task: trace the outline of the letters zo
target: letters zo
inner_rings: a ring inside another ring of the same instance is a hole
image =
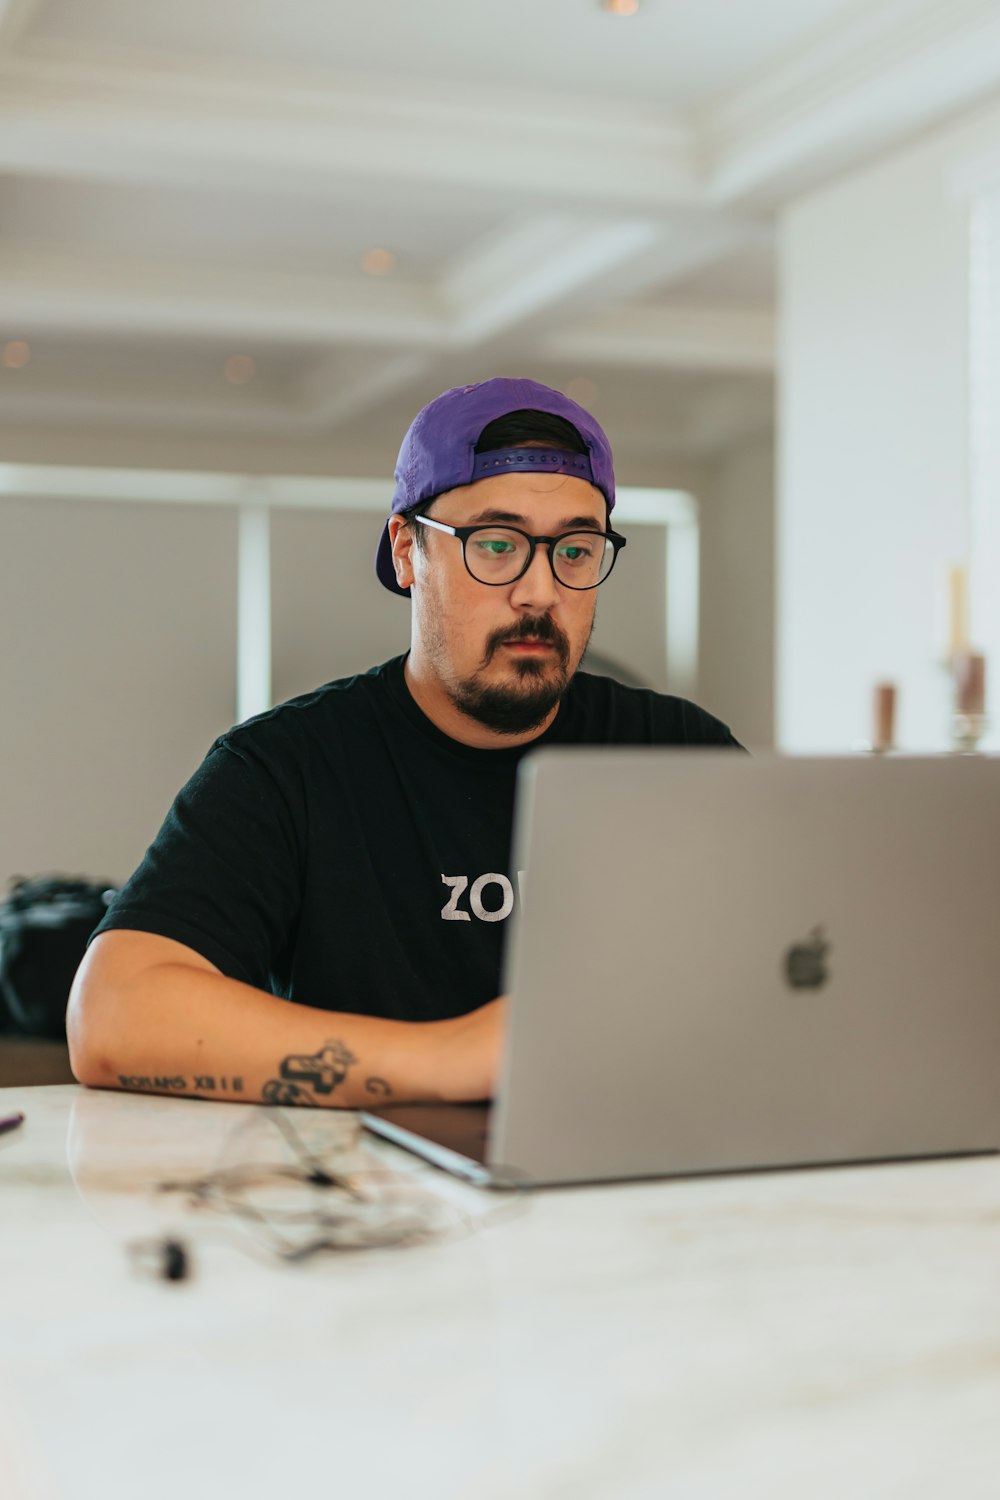
[[[475,918],[486,923],[504,921],[513,911],[515,900],[514,886],[506,874],[489,872],[472,879],[464,875],[441,875],[442,883],[450,889],[449,897],[441,912],[442,920],[468,922]],[[525,871],[517,871],[517,898],[523,900]]]

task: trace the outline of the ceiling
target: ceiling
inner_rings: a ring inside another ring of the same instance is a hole
[[[241,446],[261,465],[340,473],[386,472],[410,415],[440,389],[495,373],[529,374],[576,393],[610,428],[623,481],[648,482],[670,459],[708,456],[773,424],[776,214],[793,195],[1000,90],[1000,0],[643,0],[636,16],[618,17],[588,0],[187,0],[0,0],[0,356],[0,458],[44,458],[58,435],[58,455],[113,463],[116,439],[132,433],[131,462],[146,449],[158,462],[226,466]]]

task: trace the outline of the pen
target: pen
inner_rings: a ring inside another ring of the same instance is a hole
[[[16,1113],[6,1117],[0,1117],[0,1134],[14,1129],[21,1125],[24,1119],[23,1113]]]

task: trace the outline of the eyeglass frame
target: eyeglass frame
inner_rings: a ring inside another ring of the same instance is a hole
[[[508,587],[525,576],[532,565],[538,543],[545,543],[551,572],[555,583],[577,592],[590,591],[598,587],[610,577],[620,551],[627,543],[626,537],[609,529],[602,531],[578,526],[556,536],[534,535],[502,522],[494,523],[483,522],[469,526],[457,526],[417,513],[413,519],[442,532],[458,538],[462,544],[464,565],[470,577],[478,583],[488,587]],[[510,531],[523,537],[529,544],[528,556],[521,570],[512,578],[497,582],[482,580],[472,570],[468,561],[466,547],[468,538],[476,531],[490,531],[495,530]],[[605,575],[592,584],[582,586],[565,583],[555,571],[553,553],[554,546],[566,537],[580,534],[592,534],[611,541],[614,549],[611,565]]]

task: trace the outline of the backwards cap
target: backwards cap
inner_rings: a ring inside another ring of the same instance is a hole
[[[418,413],[404,437],[397,462],[391,513],[395,515],[445,492],[501,472],[510,471],[564,473],[583,478],[604,493],[609,513],[615,502],[615,484],[611,448],[603,429],[583,407],[558,391],[528,379],[495,378],[478,384],[453,388],[434,399]],[[587,453],[575,453],[544,447],[522,447],[477,454],[474,449],[484,428],[496,419],[521,410],[533,410],[563,418],[572,424],[586,445]],[[388,590],[408,598],[409,590],[398,587],[393,566],[387,523],[379,542],[376,559],[376,575]]]

